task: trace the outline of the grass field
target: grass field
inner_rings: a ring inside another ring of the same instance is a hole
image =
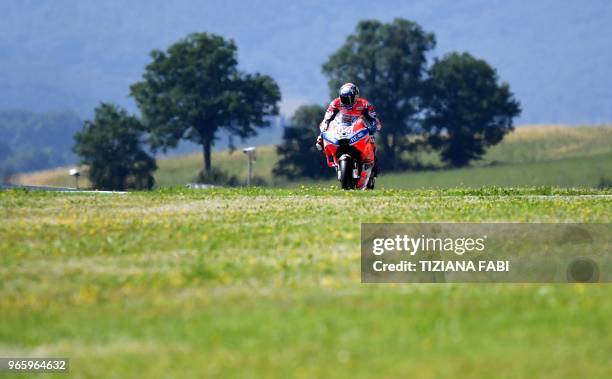
[[[378,183],[381,187],[392,188],[411,188],[436,187],[440,188],[467,187],[475,188],[483,186],[538,186],[543,185],[565,187],[596,187],[604,185],[610,186],[612,182],[612,152],[588,156],[540,161],[531,161],[519,164],[504,163],[487,166],[479,166],[460,169],[433,171],[421,171],[408,174],[392,174],[382,175]]]
[[[426,188],[479,187],[483,185],[524,186],[583,186],[590,187],[612,182],[612,126],[590,127],[537,126],[525,126],[517,129],[499,144],[490,149],[481,161],[474,162],[473,167],[457,170],[434,170],[393,174],[383,173],[378,184],[389,188]],[[159,169],[155,175],[158,186],[165,187],[184,184],[193,181],[202,167],[202,156],[198,153],[183,156],[158,159]],[[271,172],[278,159],[273,146],[258,147],[258,159],[254,166],[254,175],[264,179],[275,186],[291,186],[296,184],[284,181],[280,178],[273,178]],[[68,169],[63,168],[20,176],[19,181],[25,184],[65,186],[74,186],[74,180],[67,175]],[[231,154],[227,151],[213,153],[213,165],[240,178],[246,178],[246,158],[240,150]],[[419,155],[422,162],[439,167],[440,163],[436,154],[423,153]],[[304,181],[298,184],[312,185],[313,182]]]
[[[508,284],[360,285],[359,236],[360,222],[459,221],[558,222],[612,222],[612,191],[587,189],[501,188],[437,190],[390,190],[370,192],[342,192],[332,188],[298,188],[290,189],[227,189],[192,191],[175,189],[117,195],[0,191],[0,356],[70,356],[73,377],[163,377],[318,378],[404,377],[433,378],[612,378],[612,320],[610,285],[514,285]]]

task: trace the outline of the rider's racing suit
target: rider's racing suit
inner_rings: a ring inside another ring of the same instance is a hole
[[[324,117],[320,125],[320,130],[322,134],[328,127],[330,122],[335,118],[337,114],[355,116],[363,116],[365,120],[369,125],[368,128],[372,137],[371,140],[375,155],[376,153],[376,145],[373,136],[375,133],[381,129],[382,125],[376,113],[374,106],[366,99],[362,98],[358,98],[356,102],[353,106],[349,106],[342,104],[339,96],[330,102]],[[319,135],[317,142],[322,148],[322,139]],[[378,169],[376,162],[373,174],[376,176]]]

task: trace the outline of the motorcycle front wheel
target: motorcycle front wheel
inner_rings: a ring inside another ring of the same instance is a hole
[[[354,184],[353,171],[354,165],[352,159],[343,159],[339,161],[340,180],[342,188],[346,190],[354,188]]]

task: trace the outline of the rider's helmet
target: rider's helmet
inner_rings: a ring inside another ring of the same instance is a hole
[[[340,88],[339,92],[339,96],[342,104],[346,106],[352,106],[356,103],[359,96],[359,90],[357,86],[352,83],[346,83]]]

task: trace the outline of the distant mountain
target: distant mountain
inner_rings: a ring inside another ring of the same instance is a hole
[[[312,102],[322,104],[330,100],[326,81],[321,72],[321,64],[340,46],[359,20],[370,18],[388,21],[396,17],[407,18],[418,22],[427,30],[436,33],[438,44],[435,55],[440,56],[449,51],[467,51],[490,62],[510,85],[524,108],[518,123],[562,122],[567,123],[598,123],[612,120],[612,41],[612,2],[607,0],[577,1],[529,1],[467,0],[459,1],[423,0],[406,2],[385,0],[375,2],[359,0],[344,3],[324,1],[230,0],[137,1],[107,0],[98,2],[58,0],[0,1],[0,109],[17,108],[40,112],[74,109],[81,118],[89,118],[100,101],[112,101],[137,112],[129,93],[129,86],[140,78],[152,49],[163,49],[189,33],[203,31],[217,33],[235,40],[239,48],[240,65],[244,70],[264,72],[279,81],[283,95],[281,110],[288,117],[299,104]],[[276,143],[282,131],[278,125],[263,133],[255,142]],[[227,146],[227,136],[221,136],[217,147]],[[183,145],[183,149],[194,150],[193,146]]]
[[[71,151],[74,133],[82,127],[82,121],[75,113],[67,111],[59,112],[37,113],[17,110],[13,111],[0,111],[0,174],[7,172],[24,172],[56,167],[76,162],[76,157]]]

